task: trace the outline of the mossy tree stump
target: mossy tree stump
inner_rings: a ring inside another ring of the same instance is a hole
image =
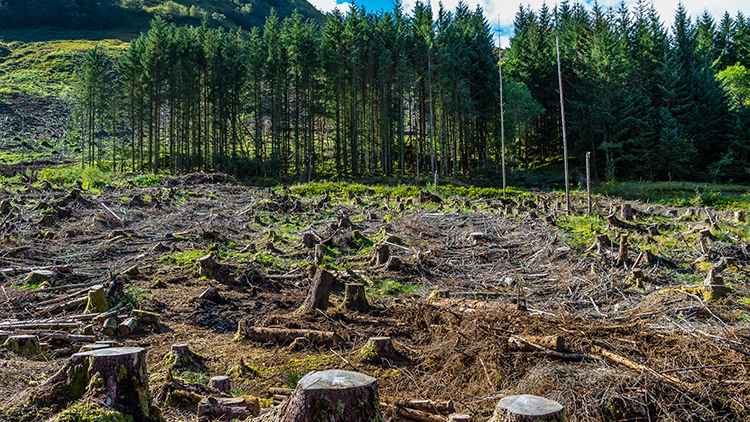
[[[229,376],[215,376],[209,379],[209,386],[221,392],[228,394],[231,390],[231,384]]]
[[[372,337],[360,351],[360,352],[365,359],[372,362],[377,362],[384,363],[395,360],[396,356],[396,353],[390,337]]]
[[[375,378],[356,372],[337,370],[330,370],[319,372],[312,371],[300,379],[295,390],[279,407],[275,412],[262,420],[278,422],[302,422],[315,421],[338,422],[379,422],[383,420],[380,408],[377,383]]]
[[[189,349],[188,344],[172,344],[170,351],[165,357],[165,361],[170,364],[171,368],[176,370],[181,369],[186,369],[198,371],[205,369],[205,365],[204,364],[205,358]]]
[[[84,313],[100,313],[105,312],[109,309],[109,305],[106,299],[103,285],[94,285],[88,292],[88,298],[87,305],[85,309]]]
[[[34,395],[36,401],[43,403],[55,402],[66,405],[85,396],[99,401],[107,407],[132,417],[134,422],[151,422],[163,420],[160,411],[152,405],[149,389],[145,349],[136,347],[121,347],[95,350],[74,354],[61,370],[38,388],[38,393]]]
[[[318,269],[315,274],[314,278],[306,299],[302,306],[302,311],[308,311],[316,309],[326,310],[328,308],[329,298],[332,287],[334,277],[333,274],[325,270]]]
[[[357,310],[361,311],[366,310],[369,306],[366,297],[364,284],[358,283],[351,283],[345,285],[344,304],[345,308],[352,310]]]
[[[13,336],[9,336],[2,346],[4,348],[20,355],[25,356],[35,356],[42,353],[38,337],[35,335],[17,335]]]
[[[505,397],[498,403],[493,414],[488,422],[565,422],[565,414],[564,407],[555,401],[541,397],[532,395],[517,395]]]

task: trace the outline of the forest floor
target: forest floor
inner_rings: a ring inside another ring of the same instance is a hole
[[[486,421],[500,398],[514,394],[534,394],[556,400],[566,407],[568,421],[729,421],[750,420],[750,343],[748,271],[748,225],[742,215],[702,208],[677,208],[632,202],[633,221],[606,219],[624,204],[622,200],[595,198],[592,217],[587,216],[584,198],[574,196],[570,215],[559,210],[564,199],[558,194],[528,193],[508,199],[450,198],[420,203],[417,197],[378,196],[371,191],[314,193],[302,186],[269,190],[243,186],[222,174],[189,174],[146,187],[128,183],[78,192],[38,183],[6,182],[0,191],[0,330],[6,335],[34,332],[49,346],[41,356],[25,357],[0,349],[0,420],[44,421],[61,408],[19,408],[29,390],[57,372],[81,343],[55,340],[53,334],[81,333],[88,318],[81,307],[65,309],[59,305],[86,294],[91,284],[123,286],[111,290],[113,305],[121,302],[120,323],[136,308],[160,314],[158,324],[142,325],[134,334],[106,337],[99,323],[92,328],[97,338],[147,349],[150,384],[155,397],[165,383],[169,362],[164,359],[173,344],[185,344],[206,359],[202,366],[173,371],[174,377],[204,385],[211,376],[230,374],[233,395],[259,396],[263,406],[273,405],[269,387],[291,387],[308,371],[334,368],[366,373],[377,378],[382,403],[398,404],[410,399],[452,400],[456,410]],[[240,320],[248,326],[333,331],[336,338],[333,346],[260,343],[236,335]],[[317,264],[335,276],[329,309],[300,313],[315,269],[313,250],[300,242],[304,232],[323,242]],[[397,358],[373,363],[359,351],[370,337],[392,337]],[[345,283],[364,283],[370,307],[359,312],[341,307]],[[196,405],[178,406],[157,402],[167,421],[196,421]],[[404,263],[390,271],[371,262],[375,247],[385,244]],[[211,253],[218,264],[211,275],[199,274],[198,259]],[[537,348],[540,336],[559,336],[558,350]],[[51,322],[74,322],[67,331],[39,328]],[[589,249],[596,237],[606,234],[615,244]],[[221,299],[198,298],[210,285],[217,288]],[[703,286],[710,272],[714,286]],[[398,420],[390,410],[385,418]]]

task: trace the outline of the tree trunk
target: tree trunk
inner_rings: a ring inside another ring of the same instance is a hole
[[[354,372],[338,370],[329,370],[320,372],[311,372],[300,379],[296,388],[290,397],[282,403],[276,411],[259,419],[268,422],[305,422],[312,421],[341,422],[379,422],[383,420],[381,413],[376,379],[366,375]]]
[[[565,420],[565,414],[563,406],[556,402],[542,397],[530,395],[520,395],[516,396],[509,396],[500,400],[492,416],[488,422],[543,422],[547,421],[562,422]]]

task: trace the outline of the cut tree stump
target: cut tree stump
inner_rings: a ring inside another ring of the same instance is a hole
[[[103,285],[94,285],[88,292],[88,301],[84,313],[100,313],[105,312],[109,309],[109,305],[106,299]]]
[[[585,252],[593,252],[599,254],[601,253],[603,249],[611,248],[613,246],[612,242],[606,234],[597,235],[594,242]]]
[[[384,269],[388,271],[396,271],[400,270],[403,264],[403,261],[400,257],[396,256],[390,256],[384,266]]]
[[[215,376],[209,379],[209,386],[221,392],[229,394],[231,390],[231,382],[229,376]]]
[[[208,278],[213,278],[214,273],[218,267],[212,254],[209,254],[202,257],[198,260],[198,269],[199,275],[204,276]]]
[[[633,215],[632,206],[629,204],[623,204],[621,207],[620,218],[625,221],[630,221],[633,219]]]
[[[386,264],[390,256],[389,246],[387,244],[379,243],[373,246],[373,256],[370,263],[372,265],[378,266],[382,266]]]
[[[542,397],[531,395],[517,395],[505,397],[499,402],[492,416],[488,422],[546,422],[548,421],[561,422],[565,421],[565,414],[563,406],[556,402]]]
[[[219,397],[209,397],[201,400],[198,406],[198,422],[204,422],[214,420],[224,421],[237,420],[244,420],[250,417],[257,416],[260,412],[260,407],[258,399],[254,397],[220,398]]]
[[[323,269],[318,269],[315,275],[306,299],[301,308],[304,311],[308,311],[316,309],[326,310],[328,307],[329,298],[334,278],[333,274]]]
[[[160,316],[159,314],[143,310],[138,309],[134,309],[132,312],[134,318],[136,318],[139,324],[152,325],[158,323]]]
[[[313,248],[318,242],[314,235],[310,232],[306,232],[302,234],[301,240],[301,244],[308,248]]]
[[[165,358],[165,359],[172,369],[189,369],[197,371],[205,369],[205,357],[202,356],[190,350],[188,344],[173,344]]]
[[[311,372],[300,379],[294,392],[271,414],[263,421],[286,422],[304,422],[315,421],[338,422],[367,422],[382,421],[378,392],[377,379],[360,373],[340,370],[329,370],[320,372]]]
[[[345,285],[344,302],[344,307],[351,310],[357,310],[361,311],[366,310],[369,306],[366,297],[364,284],[358,283],[351,283]]]
[[[42,353],[39,340],[36,335],[17,335],[13,336],[9,336],[2,346],[4,348],[18,354],[25,356],[35,356]]]
[[[74,354],[62,369],[39,387],[35,393],[36,400],[42,403],[56,403],[65,407],[70,403],[85,396],[98,401],[107,407],[132,417],[133,422],[152,422],[163,420],[159,409],[153,406],[149,390],[145,349],[137,347],[117,347],[90,351]]]
[[[210,286],[203,292],[198,296],[198,300],[199,299],[207,300],[215,303],[219,303],[224,302],[219,292],[218,288],[214,287],[215,286]]]
[[[317,268],[318,267],[322,264],[324,255],[323,249],[323,245],[319,244],[315,244],[314,255],[314,264]]]
[[[241,320],[238,325],[238,329],[237,336],[260,342],[266,342],[271,341],[282,344],[291,344],[298,338],[302,337],[311,343],[325,345],[332,345],[335,341],[335,332],[298,329],[292,329],[269,327],[256,327],[248,326],[246,320]]]
[[[371,362],[387,363],[396,359],[396,353],[390,337],[371,337],[360,351],[361,355],[367,360]]]
[[[622,234],[620,238],[620,243],[617,261],[615,266],[629,265],[630,261],[628,257],[628,234]]]

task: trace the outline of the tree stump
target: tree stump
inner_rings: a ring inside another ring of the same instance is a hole
[[[336,227],[339,228],[351,228],[354,226],[353,225],[348,217],[344,215],[340,215],[336,217]]]
[[[396,356],[396,353],[390,337],[372,337],[360,351],[360,352],[365,359],[371,362],[377,362],[384,363],[395,360]]]
[[[316,267],[320,266],[322,264],[324,255],[323,250],[323,248],[321,244],[317,244],[315,245],[314,254],[314,263]]]
[[[488,422],[544,422],[548,421],[561,422],[565,420],[564,410],[563,406],[556,402],[542,397],[530,395],[519,395],[515,396],[509,396],[500,400],[492,416]]]
[[[152,406],[149,388],[145,349],[137,347],[120,347],[95,350],[74,354],[62,369],[40,386],[36,395],[38,401],[42,403],[58,403],[64,407],[68,404],[85,396],[99,401],[107,407],[132,417],[134,422],[149,422],[163,420],[158,409]]]
[[[714,301],[726,297],[728,292],[728,289],[725,284],[723,278],[719,273],[715,267],[709,269],[707,276],[701,287],[701,292],[704,300],[709,301]]]
[[[473,232],[468,235],[468,239],[471,241],[472,245],[476,245],[482,243],[486,240],[486,237],[484,233],[480,232]]]
[[[23,356],[35,356],[42,353],[38,337],[35,335],[17,335],[15,336],[9,336],[2,346],[4,348]]]
[[[345,285],[345,292],[344,307],[351,310],[366,310],[369,306],[366,297],[364,284],[358,283],[351,283]]]
[[[207,300],[216,303],[220,303],[224,301],[220,294],[218,288],[214,287],[215,286],[210,286],[203,292],[198,296],[198,300],[199,299]]]
[[[198,264],[199,270],[198,268],[199,275],[204,276],[208,278],[213,278],[213,275],[219,264],[216,263],[212,254],[209,254],[202,257],[198,260]]]
[[[632,206],[629,204],[623,204],[621,207],[620,218],[625,221],[631,221],[633,218]]]
[[[310,372],[301,379],[290,397],[284,401],[269,419],[264,419],[269,421],[300,422],[316,421],[337,422],[367,422],[382,421],[378,392],[377,379],[360,373],[340,370],[329,370],[320,372]]]
[[[379,243],[373,246],[373,256],[370,263],[376,266],[382,266],[386,264],[390,256],[389,246],[387,244]]]
[[[333,282],[333,274],[325,270],[317,269],[316,273],[306,299],[302,306],[302,310],[310,310],[317,309],[326,310],[328,307],[329,297]]]
[[[403,264],[403,261],[400,257],[396,256],[390,256],[384,266],[384,269],[388,271],[396,271],[400,270]]]
[[[629,263],[628,252],[628,234],[622,234],[620,238],[620,243],[618,256],[616,264],[618,266],[626,265]]]
[[[204,357],[190,350],[188,344],[173,344],[165,359],[172,369],[190,369],[195,371],[199,371],[205,369],[205,364],[204,366],[205,359]]]
[[[743,210],[739,210],[734,212],[734,218],[736,222],[740,223],[744,223],[746,218],[745,213]]]
[[[585,251],[589,252],[593,252],[599,254],[602,252],[602,249],[611,248],[613,244],[611,240],[605,233],[601,235],[596,235],[594,243]]]
[[[659,233],[657,225],[652,225],[647,228],[648,232],[649,235],[653,237],[661,235]]]
[[[100,313],[105,312],[109,309],[109,305],[106,299],[103,285],[94,285],[88,292],[88,301],[84,313]]]
[[[215,389],[224,393],[229,394],[231,390],[231,382],[229,376],[215,376],[209,379],[209,386]]]
[[[318,243],[317,240],[314,235],[310,232],[304,232],[302,235],[301,240],[301,244],[308,248],[313,248]]]
[[[378,219],[377,215],[373,212],[368,212],[366,218],[369,221],[374,221],[378,220]]]

